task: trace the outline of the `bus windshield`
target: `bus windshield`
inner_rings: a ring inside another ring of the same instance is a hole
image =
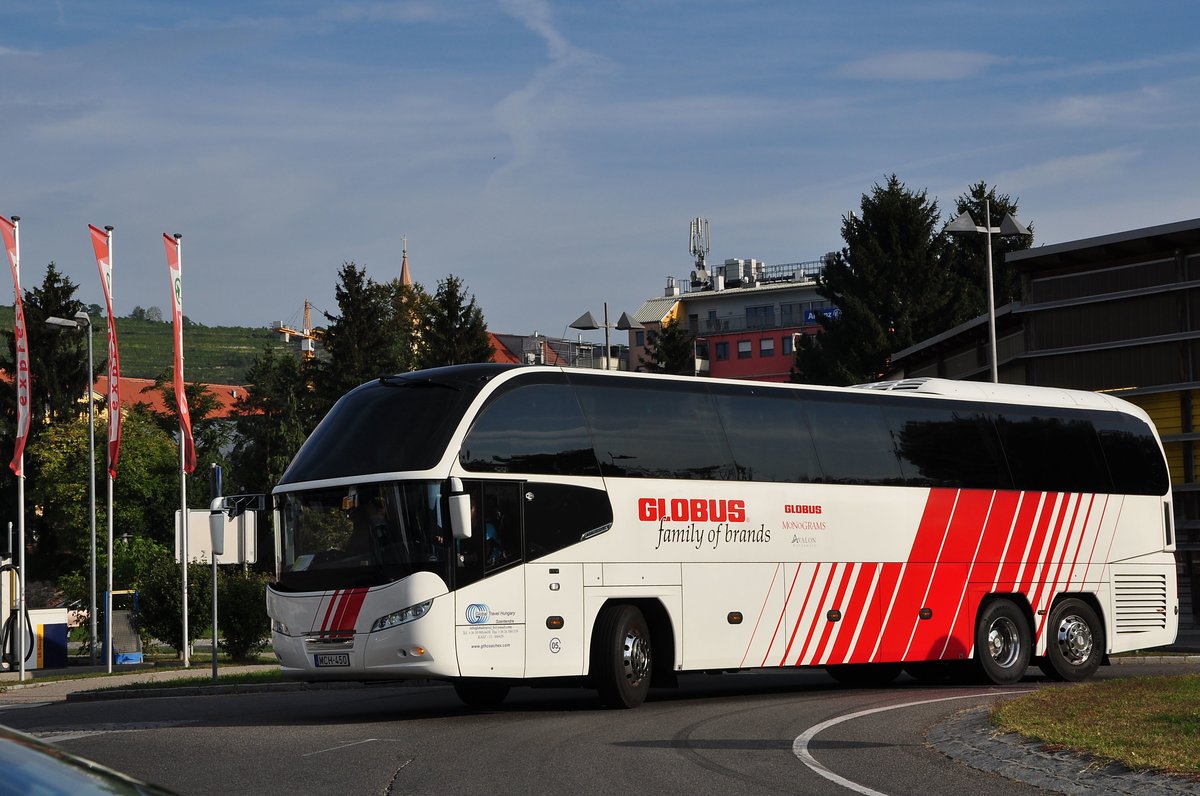
[[[450,529],[441,522],[441,485],[436,480],[376,483],[283,493],[276,496],[282,543],[279,578],[276,588],[286,591],[310,591],[383,585],[419,571],[431,571],[449,582]]]

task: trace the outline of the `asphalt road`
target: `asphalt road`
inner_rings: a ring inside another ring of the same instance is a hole
[[[692,675],[681,678],[681,689],[654,691],[646,704],[634,711],[605,711],[591,691],[570,689],[515,689],[501,709],[481,712],[465,709],[445,686],[376,686],[238,695],[140,698],[111,701],[14,704],[0,707],[0,722],[48,739],[73,752],[185,794],[216,793],[295,794],[504,793],[786,793],[829,794],[866,793],[905,794],[970,793],[974,796],[1021,796],[1045,791],[968,767],[941,754],[925,741],[926,731],[958,711],[1048,684],[1034,675],[1014,687],[927,687],[903,678],[888,689],[845,689],[819,671],[786,674]],[[1101,678],[1193,671],[1197,666],[1139,664],[1106,667]]]

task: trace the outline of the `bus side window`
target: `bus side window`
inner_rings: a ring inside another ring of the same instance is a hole
[[[475,582],[492,571],[502,569],[521,560],[522,541],[522,481],[466,481],[464,487],[471,497],[472,537],[455,540],[456,549],[455,588]]]

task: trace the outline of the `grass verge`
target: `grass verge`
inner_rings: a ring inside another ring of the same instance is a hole
[[[1200,675],[1182,675],[1112,680],[1065,688],[1045,688],[997,706],[990,715],[994,726],[1050,745],[1089,754],[1104,762],[1115,761],[1135,770],[1149,770],[1200,778]]]

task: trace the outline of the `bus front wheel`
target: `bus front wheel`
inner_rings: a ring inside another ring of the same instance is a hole
[[[1004,685],[1018,682],[1024,675],[1031,657],[1031,638],[1028,623],[1019,607],[1008,599],[996,599],[987,603],[980,612],[975,636],[975,655],[980,672],[988,680],[995,684]]]
[[[1087,603],[1075,598],[1067,598],[1058,603],[1051,612],[1046,628],[1047,638],[1046,656],[1040,661],[1039,666],[1046,675],[1054,679],[1076,682],[1087,679],[1093,675],[1101,663],[1105,645],[1103,628],[1096,613]]]
[[[595,685],[604,704],[613,708],[634,708],[641,704],[647,696],[652,674],[652,657],[649,628],[641,611],[633,605],[609,605],[603,609],[597,619],[595,636],[593,640],[591,671]]]

